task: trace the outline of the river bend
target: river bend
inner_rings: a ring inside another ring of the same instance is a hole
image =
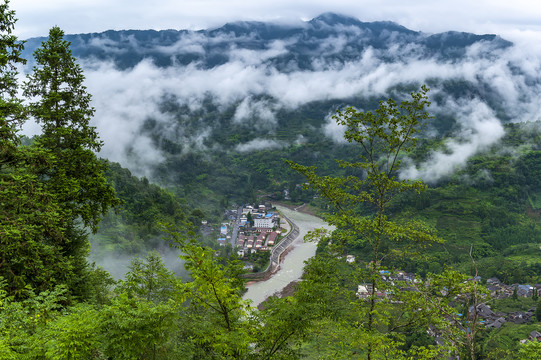
[[[290,250],[282,261],[279,270],[271,277],[268,280],[255,282],[248,285],[244,298],[252,300],[252,306],[256,307],[270,296],[280,291],[291,282],[300,279],[303,272],[304,262],[315,255],[316,247],[316,243],[306,243],[302,240],[308,232],[317,228],[321,228],[334,229],[319,217],[296,211],[280,206],[276,206],[278,210],[286,216],[299,227],[299,235],[295,241],[291,245]]]

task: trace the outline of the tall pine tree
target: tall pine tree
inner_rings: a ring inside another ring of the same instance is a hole
[[[17,66],[26,63],[20,56],[24,46],[12,33],[16,19],[14,11],[10,10],[8,1],[4,1],[0,6],[0,278],[5,280],[5,289],[10,295],[24,296],[27,286],[40,290],[50,289],[56,284],[65,283],[73,267],[65,261],[61,250],[57,245],[63,238],[63,230],[65,226],[64,215],[54,196],[40,179],[38,174],[39,170],[52,166],[52,157],[38,148],[29,148],[21,146],[18,131],[26,117],[26,110],[18,97]]]
[[[42,133],[35,141],[34,148],[42,150],[51,157],[52,166],[42,167],[37,174],[42,181],[46,190],[53,194],[65,221],[62,238],[58,245],[65,259],[69,261],[73,275],[68,285],[76,293],[80,293],[84,287],[79,282],[85,279],[86,262],[89,246],[86,229],[96,232],[102,215],[120,203],[111,184],[105,178],[106,163],[96,156],[102,145],[95,128],[89,124],[95,110],[90,106],[91,96],[83,85],[85,77],[82,70],[72,55],[69,42],[64,39],[64,33],[59,27],[53,27],[49,33],[49,38],[34,53],[36,63],[24,86],[24,94],[31,98],[28,113],[42,126]]]
[[[96,231],[101,215],[118,203],[113,187],[106,181],[104,174],[106,164],[98,159],[94,152],[100,151],[102,145],[95,128],[89,124],[95,110],[90,106],[91,96],[85,89],[83,71],[72,55],[69,42],[63,39],[64,33],[60,28],[54,27],[50,30],[48,40],[34,52],[34,56],[37,63],[24,86],[24,94],[34,99],[29,106],[29,112],[42,127],[43,133],[37,140],[37,144],[50,152],[55,158],[55,166],[48,171],[48,183],[61,197],[62,203],[72,211],[74,217],[80,217],[85,225]]]

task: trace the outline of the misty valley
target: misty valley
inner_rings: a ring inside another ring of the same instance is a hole
[[[55,25],[46,38],[17,39],[12,33],[16,16],[5,1],[0,7],[0,114],[0,359],[440,359],[539,359],[541,354],[541,120],[540,116],[541,60],[522,46],[492,34],[481,35],[456,32],[429,34],[411,30],[393,22],[367,22],[330,12],[298,24],[235,22],[204,30],[130,30],[68,35]],[[267,269],[300,273],[289,278]],[[307,255],[294,253],[304,246]]]

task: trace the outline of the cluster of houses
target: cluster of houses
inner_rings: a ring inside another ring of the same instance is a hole
[[[481,302],[477,307],[478,314],[487,328],[500,328],[504,323],[509,322],[517,324],[523,324],[529,322],[534,315],[535,311],[535,307],[530,308],[528,311],[516,311],[508,313],[498,312],[493,312],[489,306]],[[513,284],[509,285],[503,283],[498,279],[494,277],[487,280],[486,287],[489,292],[492,299],[498,299],[509,298],[516,294],[517,297],[532,297],[536,293],[541,293],[541,284],[531,285]]]
[[[487,328],[500,328],[504,323],[508,322],[518,324],[524,324],[529,322],[535,315],[535,307],[530,308],[528,311],[516,311],[508,313],[500,312],[495,312],[485,303],[479,303],[476,308],[476,311],[481,323]],[[489,278],[486,283],[486,287],[490,292],[491,299],[501,299],[511,297],[515,295],[518,297],[531,297],[535,294],[541,294],[541,284],[531,285],[526,285],[516,284],[508,285],[503,283],[496,278]],[[419,282],[415,277],[415,275],[402,272],[393,273],[383,270],[379,272],[382,280],[390,282],[395,285],[399,285],[400,289],[404,291],[417,291],[415,284]],[[358,298],[367,300],[372,296],[373,289],[371,284],[360,284],[356,294]],[[541,333],[537,331],[532,331],[527,339],[522,340],[521,342],[532,341],[541,341]],[[388,294],[383,290],[376,289],[376,298],[389,298]],[[473,313],[473,305],[469,310],[470,314]],[[430,335],[438,337],[436,333]]]
[[[415,274],[400,271],[392,274],[389,270],[381,270],[380,275],[381,279],[394,285],[400,285],[400,290],[405,291],[416,291],[416,289],[413,285],[419,282],[418,281],[415,276]],[[358,285],[358,289],[356,294],[358,298],[363,299],[369,299],[373,291],[371,284],[362,284]],[[379,298],[387,298],[388,294],[384,291],[376,289],[376,296]],[[353,262],[350,255],[348,255],[347,262]]]
[[[527,324],[535,315],[535,307],[530,308],[528,311],[516,311],[508,313],[500,312],[494,312],[489,306],[483,303],[477,305],[477,313],[480,319],[480,323],[485,325],[486,328],[499,328],[506,322],[518,324]],[[535,330],[530,332],[528,338],[520,340],[521,343],[525,343],[529,341],[541,341],[541,333]],[[471,306],[470,311],[473,310]]]
[[[277,242],[281,233],[280,226],[280,217],[278,213],[272,210],[271,204],[262,204],[256,207],[248,205],[238,209],[229,211],[228,217],[230,221],[221,225],[219,238],[217,240],[220,245],[224,245],[231,240],[231,230],[236,227],[237,231],[233,231],[235,238],[238,254],[242,256],[259,251],[266,251],[271,249]]]
[[[495,277],[487,279],[486,287],[490,294],[493,299],[501,299],[513,296],[514,293],[516,292],[517,297],[532,297],[534,290],[541,295],[541,284],[529,285],[513,284],[509,285],[502,283],[498,278]]]
[[[494,312],[489,306],[484,303],[477,304],[477,315],[481,318],[480,323],[484,324],[486,328],[500,328],[503,324],[507,322],[511,322],[517,324],[524,324],[530,321],[530,320],[534,315],[535,307],[532,308],[525,312],[523,311],[517,311],[508,313],[498,312]],[[473,312],[473,307],[471,307],[469,312]]]
[[[238,252],[240,256],[259,251],[267,251],[275,245],[281,232],[280,227],[280,217],[278,213],[273,211],[269,206],[260,204],[257,208],[250,206],[243,207],[239,223],[239,232],[236,244],[238,248]]]
[[[503,283],[497,278],[493,277],[486,281],[486,288],[490,293],[490,297],[493,299],[502,299],[512,297],[515,293],[517,297],[532,297],[534,293],[541,295],[541,284],[530,285],[516,284],[507,285]],[[403,290],[413,290],[415,289],[407,285],[408,283],[413,284],[419,281],[415,278],[415,274],[400,272],[392,273],[386,270],[381,270],[380,275],[381,279],[394,285],[395,282],[404,282]],[[370,293],[365,285],[359,285],[358,296],[362,298],[369,297]],[[354,257],[348,254],[347,262],[351,262],[354,261]],[[481,281],[481,277],[477,277],[477,281]],[[365,295],[367,291],[369,295]]]

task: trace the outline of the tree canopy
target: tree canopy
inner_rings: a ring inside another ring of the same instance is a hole
[[[23,62],[19,55],[23,45],[11,34],[15,20],[13,12],[7,9],[7,1],[2,7],[2,29],[0,65],[2,81],[1,132],[2,136],[0,178],[1,209],[0,228],[0,275],[8,281],[9,293],[24,296],[27,286],[41,290],[52,289],[55,285],[66,284],[73,295],[81,296],[85,291],[85,284],[88,273],[87,260],[89,246],[86,227],[95,232],[103,214],[119,203],[112,186],[105,178],[106,163],[98,159],[94,151],[99,151],[101,144],[94,127],[89,124],[94,111],[90,106],[90,96],[83,85],[84,77],[82,71],[69,50],[69,43],[63,40],[64,33],[57,26],[51,29],[48,40],[35,52],[36,64],[23,87],[24,95],[32,99],[27,106],[17,96],[17,85],[15,65]],[[42,134],[36,137],[30,146],[22,146],[16,131],[27,115],[42,125]]]

